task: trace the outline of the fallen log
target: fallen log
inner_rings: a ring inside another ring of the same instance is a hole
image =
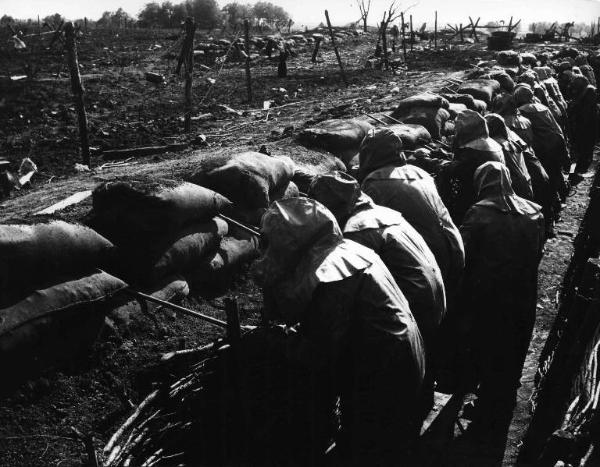
[[[106,150],[101,153],[104,160],[114,160],[125,159],[129,157],[140,157],[179,151],[186,149],[189,145],[186,143],[177,143],[161,146],[152,146],[126,149]]]

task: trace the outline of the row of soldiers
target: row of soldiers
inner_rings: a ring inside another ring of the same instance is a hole
[[[371,130],[360,146],[357,180],[343,171],[315,176],[307,197],[274,202],[262,218],[263,254],[255,266],[256,279],[262,285],[268,316],[296,329],[311,365],[327,369],[327,382],[340,402],[341,425],[336,442],[343,465],[400,465],[410,455],[424,418],[431,407],[435,388],[478,395],[472,426],[483,434],[509,421],[535,320],[538,267],[545,241],[567,195],[571,156],[577,164],[572,181],[589,169],[597,132],[596,90],[583,75],[573,76],[569,85],[569,104],[550,106],[546,86],[548,69],[525,72],[514,92],[497,96],[492,113],[483,116],[471,110],[458,112],[451,161],[436,160],[425,150],[414,153],[408,161],[400,138],[388,128]]]

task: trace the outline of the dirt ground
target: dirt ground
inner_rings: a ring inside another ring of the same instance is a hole
[[[363,64],[374,49],[375,38],[371,35],[356,37],[339,45],[350,86],[344,87],[331,46],[324,44],[317,64],[311,64],[307,48],[288,62],[289,78],[277,78],[276,62],[264,58],[252,65],[254,102],[247,103],[243,67],[238,63],[212,67],[209,71],[196,70],[194,77],[194,118],[192,135],[183,135],[182,113],[183,81],[173,74],[174,60],[161,58],[174,42],[167,37],[174,31],[94,31],[80,41],[80,63],[85,87],[92,146],[102,149],[122,148],[178,142],[190,143],[189,150],[129,161],[119,167],[101,167],[106,162],[97,154],[92,161],[93,172],[75,173],[75,162],[79,162],[77,128],[64,56],[59,49],[44,50],[42,43],[34,43],[24,51],[0,49],[0,155],[17,165],[23,157],[31,157],[40,168],[31,185],[0,203],[1,221],[29,215],[79,191],[93,188],[97,183],[122,174],[153,174],[177,179],[213,157],[266,145],[273,153],[287,155],[316,170],[327,166],[329,156],[295,146],[290,137],[306,123],[334,117],[353,117],[392,109],[397,99],[427,89],[440,90],[450,77],[461,77],[466,68],[492,55],[480,45],[462,45],[438,51],[420,48],[397,73],[366,69]],[[96,448],[100,448],[133,404],[139,402],[150,388],[149,370],[165,352],[206,344],[223,333],[219,328],[162,310],[151,314],[139,313],[128,327],[107,328],[90,354],[81,355],[72,366],[28,382],[0,399],[0,465],[59,466],[80,465],[86,458],[83,443],[72,436],[72,426],[85,435],[93,435]],[[511,466],[529,416],[527,403],[539,352],[556,311],[555,298],[571,253],[571,244],[586,206],[588,181],[584,181],[567,203],[556,239],[549,241],[540,270],[539,314],[514,418],[508,436],[505,463]],[[261,295],[244,272],[226,295],[238,299],[243,324],[256,322],[261,305]],[[447,465],[501,465],[503,452],[477,451],[473,443],[451,445]],[[183,305],[223,319],[223,296],[215,299],[186,299]],[[67,219],[79,219],[91,208],[88,200],[62,214]],[[146,81],[143,74],[149,70],[166,76],[165,85],[156,85]],[[28,74],[32,79],[12,81],[7,77]],[[262,110],[264,100],[274,101],[270,110]]]

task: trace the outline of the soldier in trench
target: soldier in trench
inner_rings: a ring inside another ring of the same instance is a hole
[[[341,428],[337,441],[342,465],[397,465],[399,459],[403,459],[418,436],[420,427],[419,398],[424,376],[425,355],[421,336],[407,301],[387,268],[373,251],[343,237],[335,217],[322,204],[307,198],[293,198],[273,203],[263,217],[261,229],[267,247],[255,267],[256,280],[262,285],[268,315],[298,328],[298,332],[320,349],[328,357],[332,380],[340,398]]]
[[[504,425],[512,413],[522,369],[533,330],[536,309],[538,264],[541,258],[544,239],[544,220],[539,205],[515,195],[511,185],[510,175],[507,167],[497,162],[487,162],[475,171],[474,180],[478,200],[467,213],[460,229],[465,246],[466,260],[464,279],[457,307],[461,314],[461,318],[474,363],[474,378],[471,382],[478,386],[477,393],[478,397],[473,422],[473,432],[485,433]]]
[[[598,135],[598,113],[596,88],[590,84],[588,79],[583,76],[577,76],[573,80],[570,86],[571,100],[568,106],[570,140],[573,158],[576,162],[575,172],[570,175],[570,179],[574,183],[580,182],[590,166],[593,158],[593,153]]]
[[[315,177],[307,194],[312,198],[324,204],[336,217],[345,237],[373,250],[388,268],[400,289],[405,295],[423,338],[426,352],[426,377],[423,394],[423,415],[428,414],[433,401],[433,381],[435,354],[439,329],[446,311],[445,291],[442,276],[434,256],[422,237],[403,217],[399,212],[377,205],[361,191],[358,181],[342,171]]]

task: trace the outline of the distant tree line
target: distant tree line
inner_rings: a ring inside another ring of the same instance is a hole
[[[186,0],[180,3],[174,3],[170,1],[147,3],[135,19],[121,8],[115,11],[105,11],[100,18],[94,21],[88,19],[88,26],[93,27],[123,28],[135,25],[150,28],[177,28],[188,17],[193,17],[200,29],[229,28],[234,30],[240,27],[245,19],[249,20],[251,25],[262,30],[280,30],[288,27],[293,24],[288,13],[281,7],[265,1],[259,1],[254,4],[233,2],[227,4],[221,9],[215,0]],[[41,18],[41,25],[45,23],[56,28],[65,18],[58,13]],[[36,20],[19,21],[8,15],[0,17],[0,25],[32,24]],[[82,24],[84,20],[79,18],[76,23]]]
[[[207,29],[213,29],[217,27],[222,27],[236,29],[246,18],[256,27],[281,30],[290,24],[290,15],[281,7],[261,0],[253,5],[234,2],[227,4],[220,10],[215,0],[189,0],[177,4],[167,1],[161,3],[153,2],[146,4],[138,16],[140,24],[145,27],[154,27],[169,28],[176,27],[188,16],[193,17],[200,28]]]

